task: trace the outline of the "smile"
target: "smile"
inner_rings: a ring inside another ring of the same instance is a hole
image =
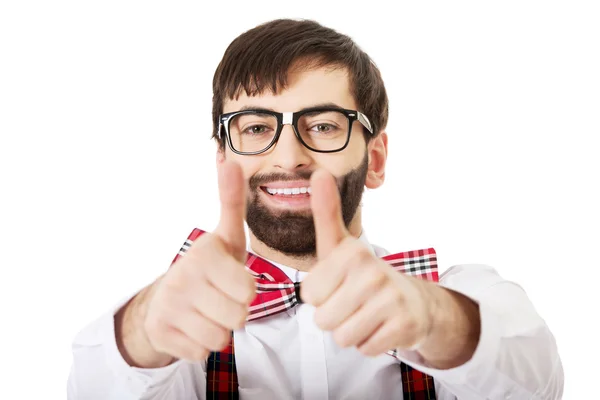
[[[263,189],[271,195],[278,195],[291,196],[303,194],[311,193],[311,187],[304,187],[282,188],[274,188],[264,187]]]
[[[299,211],[310,210],[311,189],[309,181],[302,181],[272,182],[266,185],[260,187],[264,200],[268,206],[277,209]]]

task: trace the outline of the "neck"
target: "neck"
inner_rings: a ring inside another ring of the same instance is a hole
[[[309,271],[316,262],[318,261],[316,255],[296,256],[283,253],[266,245],[266,244],[257,239],[250,230],[250,243],[253,253],[277,263],[302,271]],[[359,207],[348,229],[351,235],[357,238],[361,236],[362,230],[360,207]]]

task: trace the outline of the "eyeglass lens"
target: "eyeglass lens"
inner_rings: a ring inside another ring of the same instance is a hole
[[[296,129],[299,136],[306,146],[314,150],[331,151],[341,149],[347,141],[350,130],[348,117],[344,113],[336,111],[318,111],[304,114],[299,118]],[[268,147],[273,141],[278,129],[278,122],[276,116],[260,113],[243,113],[232,118],[229,123],[229,132],[232,146],[239,152],[259,152]]]

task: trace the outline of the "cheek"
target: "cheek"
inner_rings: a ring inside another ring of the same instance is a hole
[[[345,153],[347,149],[339,153],[323,154],[313,157],[316,165],[316,169],[322,168],[326,170],[335,176],[341,176],[347,173],[351,169],[353,168],[352,163],[353,159],[349,153]]]
[[[247,181],[260,170],[260,157],[250,156],[244,156],[234,153],[228,149],[226,155],[227,159],[235,162],[239,164],[242,169],[245,180]]]
[[[366,148],[363,136],[357,137],[353,135],[347,147],[342,151],[337,153],[323,154],[317,154],[313,155],[315,162],[319,168],[324,168],[335,176],[341,176],[358,167],[363,160]]]

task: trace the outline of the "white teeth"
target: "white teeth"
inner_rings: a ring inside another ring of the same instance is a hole
[[[307,191],[310,195],[311,191],[311,188],[309,187],[308,186]]]
[[[311,193],[311,188],[309,187],[300,187],[298,188],[265,188],[268,193],[272,195],[297,195],[302,194]]]

